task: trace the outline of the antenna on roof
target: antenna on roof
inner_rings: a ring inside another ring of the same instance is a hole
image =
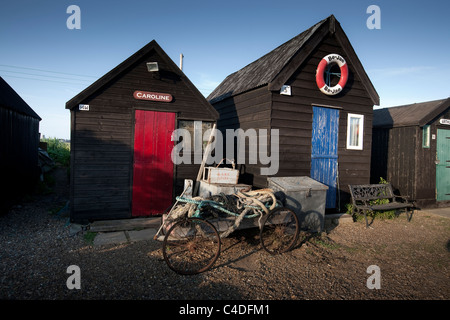
[[[180,55],[180,66],[179,66],[182,71],[183,69],[183,59],[184,57],[182,53]]]

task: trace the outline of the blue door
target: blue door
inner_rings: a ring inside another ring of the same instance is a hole
[[[330,108],[319,107],[313,106],[312,144],[311,163],[311,178],[312,178],[328,186],[326,201],[326,208],[336,208],[336,180],[338,164],[338,139],[339,117],[339,110]]]

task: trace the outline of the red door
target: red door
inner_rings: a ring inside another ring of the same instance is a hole
[[[160,214],[171,205],[172,200],[173,182],[173,163],[171,159],[171,153],[173,146],[171,136],[175,126],[175,114],[172,113],[136,110],[135,119],[134,159],[133,178],[132,203],[132,216],[144,216]]]

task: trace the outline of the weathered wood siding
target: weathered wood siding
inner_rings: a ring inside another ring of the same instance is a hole
[[[312,106],[330,106],[339,108],[338,172],[341,206],[348,200],[348,184],[359,184],[368,183],[370,178],[371,143],[372,137],[373,104],[362,84],[360,79],[356,76],[354,68],[342,48],[333,36],[327,36],[286,84],[291,86],[292,96],[281,95],[275,92],[272,96],[273,103],[272,108],[272,128],[280,128],[280,170],[277,176],[286,176],[290,175],[309,176],[311,165]],[[322,58],[331,53],[337,53],[346,59],[349,69],[349,77],[346,85],[340,94],[333,96],[329,96],[320,92],[315,82],[316,68]],[[347,119],[348,113],[363,114],[364,118],[363,150],[350,150],[346,148],[347,130]]]
[[[439,119],[445,118],[446,119],[450,118],[450,111],[448,111],[430,123],[430,144],[429,148],[423,148],[423,129],[419,125],[402,127],[386,128],[373,128],[373,135],[372,159],[371,178],[371,183],[378,183],[381,176],[391,183],[397,194],[414,199],[419,207],[431,207],[439,205],[449,205],[445,203],[436,203],[436,154],[437,150],[436,143],[436,139],[431,138],[432,135],[437,135],[437,128],[449,128],[439,124]]]
[[[250,128],[259,129],[271,128],[280,130],[279,151],[280,166],[276,176],[309,176],[311,168],[312,106],[331,106],[340,109],[339,118],[338,158],[339,170],[338,174],[341,193],[339,199],[342,207],[349,198],[347,184],[360,184],[369,183],[370,173],[373,109],[373,103],[347,56],[334,36],[328,36],[322,42],[293,74],[286,84],[291,86],[292,96],[281,95],[277,92],[271,92],[265,86],[234,96],[213,104],[221,115],[218,124],[220,129],[240,127],[244,129]],[[331,53],[337,53],[345,58],[349,66],[349,78],[343,92],[335,96],[329,96],[320,92],[315,81],[316,68],[321,59]],[[363,150],[350,150],[346,148],[347,122],[347,113],[364,114],[364,127]],[[252,184],[257,187],[267,187],[267,177],[260,175],[260,165],[245,165],[245,172],[254,178]]]
[[[77,107],[71,110],[72,129],[71,134],[71,204],[72,220],[126,218],[131,216],[131,203],[133,160],[134,130],[134,115],[136,109],[169,112],[177,113],[177,120],[185,119],[194,120],[215,121],[211,114],[205,111],[203,105],[182,80],[154,50],[147,55],[143,57],[121,75],[112,82],[105,85],[102,89],[80,103],[89,105],[89,111],[79,111]],[[175,186],[175,193],[179,193],[185,178],[195,179],[199,165],[181,165],[175,168],[174,182]],[[171,103],[137,100],[132,97],[135,90],[169,93],[174,97]],[[157,61],[160,69],[160,78],[154,76],[147,71],[146,61]]]
[[[214,105],[215,109],[221,114],[217,124],[218,129],[221,130],[224,138],[224,157],[226,154],[226,129],[230,129],[234,130],[240,128],[244,130],[253,129],[265,129],[270,130],[271,118],[271,95],[266,86],[244,93],[234,96],[221,101]],[[246,164],[241,172],[243,175],[240,181],[255,185],[262,185],[266,183],[265,178],[259,175],[261,164],[252,165]],[[252,147],[247,139],[246,144],[246,163],[248,163],[248,150]],[[235,150],[235,155],[237,154],[237,150]]]
[[[0,106],[0,167],[2,170],[2,190],[0,198],[0,211],[7,208],[11,201],[17,196],[29,191],[33,187],[39,176],[38,161],[39,133],[39,119]]]
[[[415,193],[416,177],[415,172],[417,156],[416,157],[417,144],[419,140],[417,127],[397,127],[399,128],[383,129],[374,128],[372,159],[373,160],[371,183],[379,183],[381,177],[391,183],[397,194],[414,197]],[[420,139],[420,148],[422,141]]]

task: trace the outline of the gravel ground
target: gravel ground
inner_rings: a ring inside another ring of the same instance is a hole
[[[450,296],[450,219],[421,212],[416,213],[411,222],[407,222],[404,214],[393,220],[374,220],[373,229],[365,229],[365,222],[345,223],[321,235],[302,234],[296,247],[291,252],[277,256],[271,256],[261,249],[257,233],[250,230],[237,232],[223,241],[221,256],[210,271],[194,276],[181,276],[170,270],[162,258],[161,243],[153,240],[125,244],[96,247],[88,244],[82,234],[70,235],[67,215],[57,215],[49,213],[65,204],[68,198],[67,185],[57,183],[54,193],[38,197],[15,206],[6,215],[0,216],[0,299],[20,300],[123,299],[236,299],[295,300],[299,299],[340,300],[367,299],[386,300],[448,300]],[[71,264],[79,266],[81,273],[81,289],[68,289],[66,283],[71,274],[66,271]],[[366,271],[370,265],[378,265],[380,272],[380,289],[368,289],[367,281],[371,274]]]

